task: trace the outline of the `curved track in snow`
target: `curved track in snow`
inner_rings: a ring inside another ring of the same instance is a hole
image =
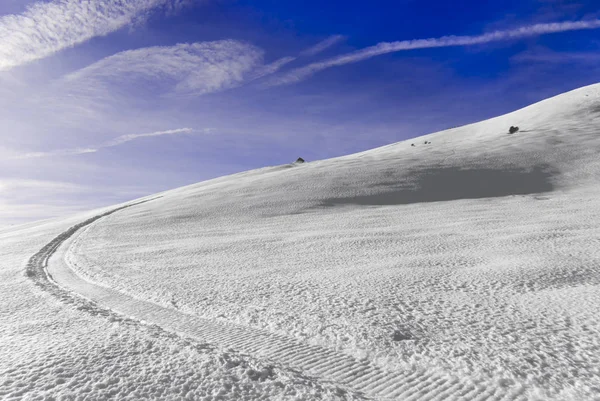
[[[166,331],[251,355],[303,373],[321,381],[333,383],[375,399],[428,400],[526,400],[525,389],[521,385],[505,386],[494,383],[474,380],[449,374],[420,370],[391,373],[369,363],[331,349],[306,344],[291,338],[243,326],[209,320],[128,296],[112,289],[88,282],[75,274],[66,261],[70,244],[89,227],[101,218],[149,200],[117,208],[84,221],[63,232],[30,258],[25,272],[38,286],[56,296],[61,301],[93,314],[105,316],[114,320],[137,324],[143,323],[155,325]]]

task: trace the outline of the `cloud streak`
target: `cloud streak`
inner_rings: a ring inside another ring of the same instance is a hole
[[[77,45],[97,36],[103,36],[127,26],[140,16],[158,7],[164,7],[170,10],[179,8],[186,0],[56,0],[51,2],[37,2],[28,7],[24,13],[16,15],[8,15],[0,17],[0,71],[5,70],[43,58],[69,47]]]
[[[102,149],[118,146],[122,144],[143,138],[155,137],[168,135],[187,134],[195,132],[195,130],[188,128],[180,128],[182,129],[177,129],[138,134],[134,134],[122,135],[104,143],[96,146],[85,148],[78,148],[62,149],[45,152],[34,152],[26,153],[14,158],[22,159],[39,158],[53,156],[61,156],[78,155],[97,152]],[[213,132],[209,129],[205,129],[200,132],[207,133]]]
[[[377,56],[389,53],[419,49],[458,46],[469,46],[501,41],[517,39],[545,34],[569,31],[596,29],[600,28],[600,20],[590,20],[539,24],[517,28],[511,30],[497,31],[475,36],[446,36],[438,38],[421,39],[390,42],[385,42],[354,52],[342,55],[295,69],[282,76],[267,81],[267,86],[274,86],[295,83],[307,78],[320,71],[330,68],[358,62]]]
[[[306,56],[313,56],[324,51],[329,48],[333,46],[346,39],[346,37],[342,35],[332,35],[326,39],[307,49],[302,52],[301,51],[301,55]]]
[[[150,47],[134,50],[124,51],[108,57],[65,77],[59,82],[59,86],[68,85],[80,92],[91,92],[95,97],[101,90],[122,90],[131,87],[152,89],[159,93],[200,95],[218,91],[237,86],[246,80],[258,67],[262,66],[263,50],[249,44],[233,40],[220,41]]]
[[[299,56],[292,56],[283,57],[269,64],[259,67],[248,80],[250,81],[258,79],[275,73],[287,65],[297,60],[300,56],[305,57],[313,56],[321,52],[345,39],[347,37],[340,35],[334,35],[299,53]]]

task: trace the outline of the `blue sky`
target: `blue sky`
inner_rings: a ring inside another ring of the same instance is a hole
[[[345,2],[253,0],[68,0],[41,1],[3,0],[0,10],[0,226],[73,213],[244,170],[290,162],[301,156],[310,161],[348,154],[499,115],[562,92],[600,81],[600,5],[594,1],[565,1],[543,0],[490,2],[402,1]]]

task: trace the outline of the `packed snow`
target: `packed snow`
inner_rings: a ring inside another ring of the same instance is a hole
[[[181,188],[104,210],[0,231],[0,344],[0,397],[7,399],[106,399],[331,399],[516,400],[521,399],[600,400],[600,85],[593,84],[500,117],[344,157],[258,169]],[[509,135],[511,125],[520,129]]]

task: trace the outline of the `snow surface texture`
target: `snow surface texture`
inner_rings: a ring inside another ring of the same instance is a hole
[[[0,292],[2,299],[0,308],[0,400],[62,399],[67,400],[103,400],[108,399],[129,400],[152,399],[178,400],[182,399],[205,400],[304,399],[332,399],[349,400],[361,398],[334,385],[322,384],[297,372],[293,372],[241,355],[233,350],[219,350],[213,345],[191,341],[152,325],[142,324],[137,320],[118,315],[55,285],[44,276],[36,276],[26,258],[43,247],[42,251],[34,254],[43,256],[46,243],[67,228],[98,214],[94,213],[65,220],[0,234]],[[65,239],[61,233],[57,238]]]
[[[0,232],[0,320],[0,397],[12,399],[72,396],[131,398],[327,399],[355,397],[405,399],[523,399],[600,400],[600,181],[600,84],[573,91],[498,118],[335,159],[254,170],[166,192],[106,215],[115,208]],[[508,129],[515,124],[521,130],[509,136]],[[50,279],[43,274],[48,256]]]

